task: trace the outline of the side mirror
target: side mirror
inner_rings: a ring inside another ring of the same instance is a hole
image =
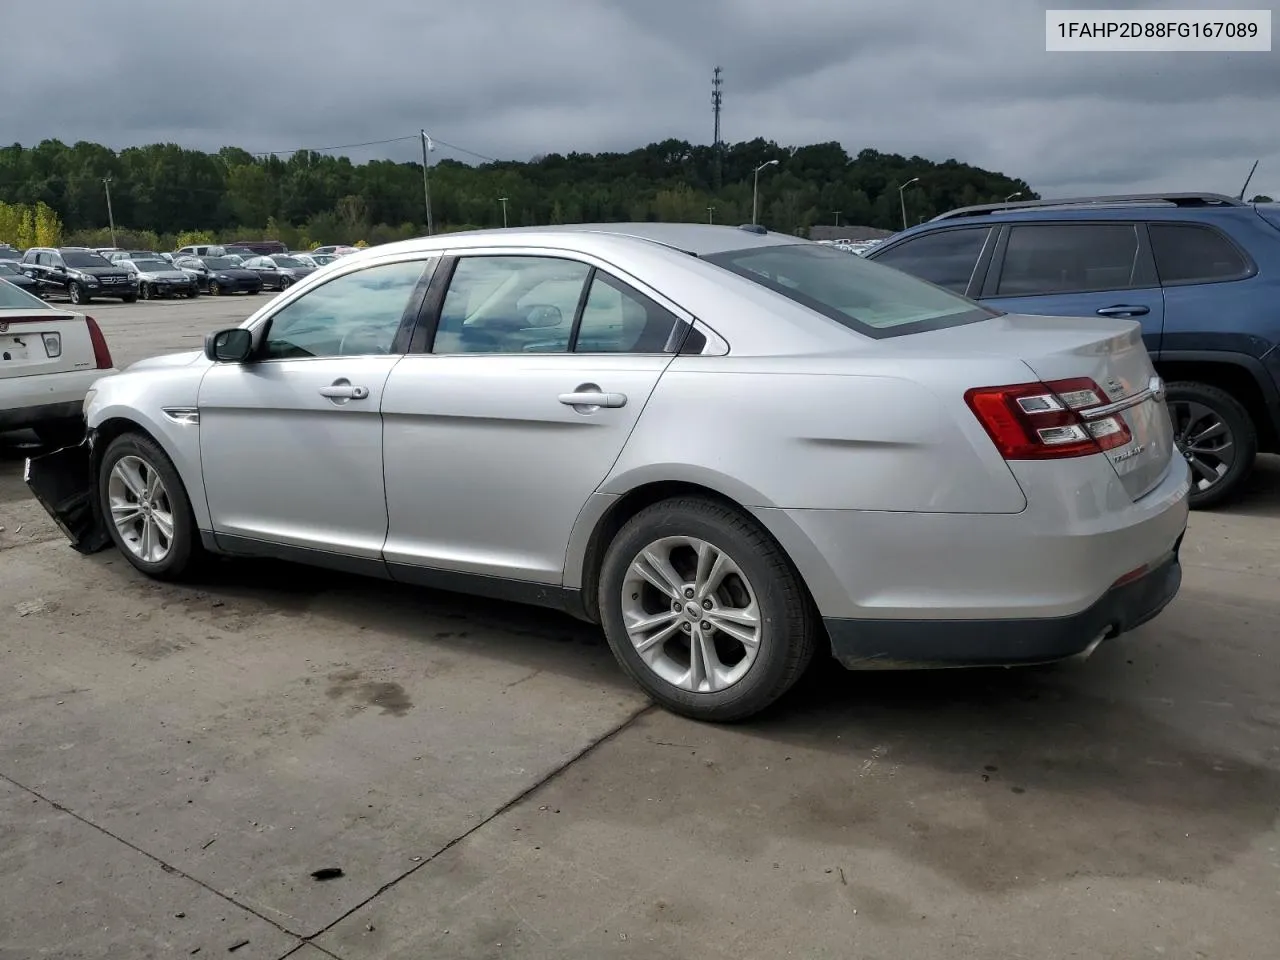
[[[253,345],[252,333],[247,329],[238,327],[218,331],[205,336],[204,351],[207,358],[215,362],[232,363],[243,363],[250,357]]]
[[[528,308],[526,315],[526,324],[532,328],[541,328],[554,327],[560,325],[562,321],[562,313],[559,308],[553,305],[534,305]]]

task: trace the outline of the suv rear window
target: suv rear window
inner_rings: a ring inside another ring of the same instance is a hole
[[[1252,267],[1230,241],[1213,228],[1194,224],[1149,223],[1148,227],[1160,281],[1165,284],[1230,280],[1248,276],[1252,271]]]
[[[897,336],[978,322],[997,315],[975,303],[903,273],[851,253],[815,244],[791,244],[756,247],[707,255],[703,259],[746,278],[830,318],[859,333],[874,338]]]

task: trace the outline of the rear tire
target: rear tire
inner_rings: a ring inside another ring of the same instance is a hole
[[[1174,435],[1178,450],[1187,460],[1192,472],[1192,485],[1188,503],[1192,509],[1210,508],[1229,502],[1237,496],[1254,465],[1257,453],[1257,429],[1246,408],[1231,394],[1215,386],[1193,381],[1179,381],[1167,385],[1166,403],[1174,426]]]
[[[714,500],[683,496],[650,506],[628,521],[608,545],[602,565],[598,599],[605,636],[624,671],[657,702],[673,712],[701,721],[728,722],[745,719],[769,707],[797,681],[813,657],[818,633],[816,611],[796,571],[780,548],[752,518]]]
[[[97,493],[104,523],[113,542],[132,566],[151,578],[168,581],[180,580],[194,569],[204,553],[189,498],[178,472],[164,451],[151,438],[139,433],[126,433],[113,440],[106,448],[97,473]]]

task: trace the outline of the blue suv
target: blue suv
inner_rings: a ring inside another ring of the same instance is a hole
[[[1221,194],[1167,194],[1018,202],[958,208],[890,238],[866,254],[867,258],[902,270],[1003,311],[1054,316],[1105,316],[1140,321],[1146,346],[1168,389],[1167,399],[1178,447],[1193,471],[1192,507],[1207,507],[1231,500],[1247,477],[1258,452],[1280,451],[1280,205],[1250,204]]]

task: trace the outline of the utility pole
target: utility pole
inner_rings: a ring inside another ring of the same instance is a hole
[[[840,223],[840,218],[842,211],[837,210],[833,211],[834,215],[834,226],[839,229]]]
[[[106,195],[106,200],[108,212],[112,246],[116,247],[116,236],[110,190],[110,186],[111,178],[103,178]]]
[[[424,129],[420,131],[421,137],[423,170],[424,200],[426,215],[427,233],[430,237],[433,233],[433,218],[429,184],[429,152],[434,150],[434,146]]]
[[[507,202],[508,198],[506,196],[498,198],[502,205],[503,228],[508,227],[507,212]]]
[[[708,206],[709,220],[708,219],[709,224],[714,224],[714,214],[715,206]]]
[[[719,191],[722,187],[721,136],[722,80],[722,67],[716,66],[713,71],[712,96],[714,123],[713,153],[714,165],[715,187]]]

